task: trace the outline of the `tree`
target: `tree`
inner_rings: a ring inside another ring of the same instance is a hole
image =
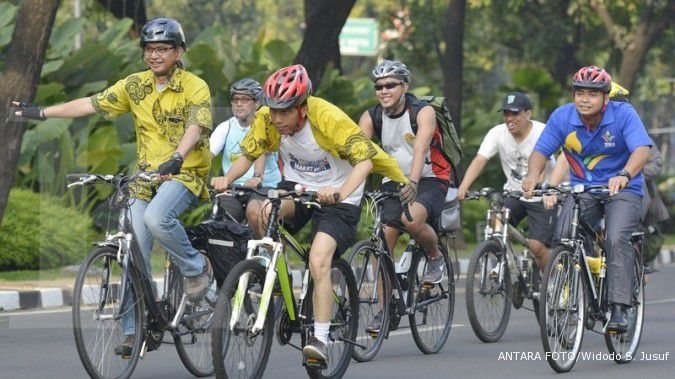
[[[326,67],[331,62],[336,69],[341,70],[341,65],[339,43],[339,35],[356,0],[333,1],[329,0],[304,0],[306,27],[302,44],[295,58],[294,62],[305,66],[315,89],[318,87]]]
[[[19,11],[17,21],[8,50],[3,72],[0,76],[0,83],[4,83],[0,90],[0,99],[4,99],[4,106],[0,108],[0,140],[4,144],[0,152],[0,178],[0,223],[4,214],[8,199],[10,190],[14,182],[17,162],[25,129],[25,121],[16,119],[12,112],[11,102],[18,99],[31,102],[35,96],[47,46],[60,0],[24,0]]]
[[[117,18],[129,18],[133,20],[133,25],[132,30],[138,33],[147,21],[147,18],[144,1],[142,0],[127,0],[123,1],[101,0],[97,0],[105,9],[109,11]]]
[[[671,0],[659,1],[649,1],[642,3],[643,7],[639,12],[639,16],[635,22],[630,22],[631,17],[628,17],[629,23],[634,25],[622,25],[617,22],[617,17],[613,17],[603,0],[590,0],[589,4],[600,18],[612,41],[621,52],[621,64],[618,77],[618,82],[629,90],[633,88],[637,74],[643,64],[643,60],[648,51],[656,41],[673,23],[672,15],[675,14],[675,1]]]
[[[464,25],[466,5],[466,0],[451,0],[446,11],[446,20],[444,38],[446,46],[444,54],[440,57],[443,73],[444,91],[457,133],[461,138],[461,117],[463,69],[463,53]]]

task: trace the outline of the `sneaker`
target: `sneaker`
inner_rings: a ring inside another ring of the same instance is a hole
[[[204,271],[202,274],[192,277],[184,277],[184,284],[185,292],[188,298],[191,302],[195,302],[201,300],[205,296],[210,285],[213,280],[213,271],[209,260],[205,258],[205,266]]]
[[[383,313],[382,311],[379,311],[374,317],[370,324],[365,329],[366,333],[375,334],[379,333],[382,325]]]
[[[127,335],[122,343],[118,345],[114,348],[114,351],[115,355],[126,356],[130,356],[132,353],[135,342],[135,339],[133,335]]]
[[[445,262],[442,256],[436,259],[429,259],[427,262],[427,266],[426,271],[423,278],[423,282],[427,284],[437,284],[442,281],[445,267]]]
[[[316,366],[327,367],[328,361],[327,346],[321,341],[314,336],[310,336],[307,344],[302,350],[304,362],[308,365],[312,366]]]

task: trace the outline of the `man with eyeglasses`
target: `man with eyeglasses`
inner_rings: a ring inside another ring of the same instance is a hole
[[[134,199],[129,215],[137,242],[145,261],[146,270],[150,271],[150,253],[155,238],[172,257],[172,262],[183,272],[185,293],[191,301],[198,301],[203,297],[212,281],[213,274],[208,260],[192,247],[185,231],[178,218],[198,196],[208,200],[206,180],[210,170],[208,135],[212,128],[211,97],[207,84],[197,76],[184,70],[180,59],[187,48],[181,24],[170,18],[158,18],[150,21],[141,29],[140,44],[148,70],[129,75],[98,94],[45,108],[20,102],[13,103],[21,109],[15,115],[33,119],[82,117],[97,113],[109,119],[131,112],[136,127],[138,167],[144,170],[158,170],[160,182],[136,182],[130,190]],[[125,312],[121,326],[126,337],[115,349],[116,355],[130,355],[134,345],[134,312]]]
[[[411,182],[400,188],[400,200],[388,199],[384,205],[383,218],[386,224],[385,237],[389,251],[393,252],[401,230],[407,230],[411,235],[427,252],[429,260],[423,279],[425,283],[436,284],[442,280],[444,273],[444,260],[438,246],[438,237],[432,225],[436,223],[444,202],[449,183],[451,167],[433,142],[441,137],[437,128],[435,111],[431,106],[407,93],[412,78],[406,65],[398,61],[384,60],[372,71],[375,93],[379,103],[363,113],[358,124],[369,138],[378,137],[384,151],[393,156]],[[385,191],[395,191],[399,189],[399,184],[385,177],[381,188]],[[376,315],[369,332],[376,332],[381,322]],[[403,214],[403,207],[408,207],[413,220],[409,221]]]
[[[232,165],[242,154],[239,144],[250,130],[253,119],[262,99],[262,86],[252,78],[244,78],[234,83],[230,88],[230,98],[233,116],[216,127],[210,138],[210,149],[213,156],[222,152],[222,165],[223,173],[227,173]],[[262,155],[254,161],[253,166],[233,184],[259,187],[276,188],[281,179],[281,175],[278,164],[278,155],[275,151]],[[245,199],[226,196],[220,198],[220,206],[238,222],[243,221],[245,216],[254,232],[260,236],[263,227],[259,221],[262,209],[263,199],[258,199],[254,196]]]
[[[507,180],[503,188],[509,191],[520,191],[522,183],[528,172],[528,160],[540,135],[543,131],[545,125],[539,121],[531,120],[532,112],[532,105],[530,99],[522,92],[512,92],[507,94],[502,103],[503,123],[495,126],[489,130],[481,144],[478,153],[467,169],[462,182],[458,188],[458,199],[463,200],[472,184],[482,172],[490,158],[499,153],[500,160],[503,172]],[[532,199],[504,197],[504,205],[510,209],[510,222],[514,227],[527,216],[528,222],[528,244],[538,267],[543,271],[548,259],[548,249],[551,245],[553,232],[556,220],[555,210],[544,208],[541,198]],[[548,161],[546,175],[550,175],[556,162],[552,156]]]

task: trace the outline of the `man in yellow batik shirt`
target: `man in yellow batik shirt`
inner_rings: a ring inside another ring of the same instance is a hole
[[[208,198],[206,181],[210,168],[210,154],[208,146],[208,134],[212,128],[211,99],[209,88],[203,80],[183,69],[180,59],[186,48],[183,29],[175,19],[158,18],[148,22],[142,29],[140,43],[148,70],[130,75],[98,94],[46,108],[15,102],[21,109],[16,114],[30,119],[63,118],[87,116],[97,112],[107,118],[113,118],[131,112],[136,128],[138,165],[141,170],[158,171],[159,182],[135,182],[131,189],[133,201],[128,215],[149,274],[150,264],[150,253],[154,239],[171,254],[173,263],[180,269],[185,278],[184,287],[188,298],[195,301],[203,297],[212,279],[212,271],[208,262],[190,243],[184,229],[177,218],[197,197]],[[126,339],[114,349],[117,355],[129,355],[134,345],[134,312],[126,312],[122,326]]]

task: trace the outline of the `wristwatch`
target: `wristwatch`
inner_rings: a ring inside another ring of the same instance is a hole
[[[254,172],[253,177],[257,178],[261,178],[262,179],[263,174],[261,173]]]
[[[629,182],[631,179],[632,181],[632,176],[628,170],[624,169],[622,169],[622,170],[618,172],[617,176],[623,176],[627,178]]]
[[[178,160],[182,162],[183,160],[183,159],[182,155],[178,152],[175,152],[171,155],[171,159],[174,160]]]

